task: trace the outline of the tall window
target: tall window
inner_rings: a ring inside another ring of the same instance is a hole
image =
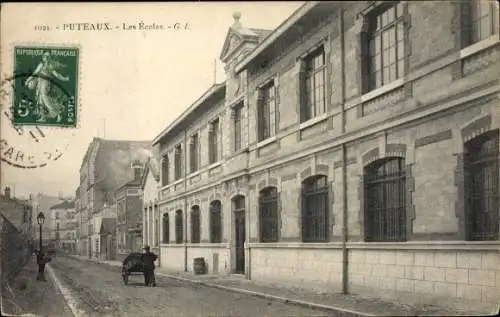
[[[498,13],[495,13],[495,5],[494,1],[480,0],[476,1],[465,1],[461,3],[462,15],[462,31],[463,47],[471,45],[487,38],[495,34],[498,27]]]
[[[167,154],[165,154],[162,159],[161,172],[161,176],[162,186],[166,186],[169,182],[169,159]]]
[[[192,173],[197,171],[199,167],[199,138],[198,134],[195,134],[191,136],[190,147],[190,172]]]
[[[177,210],[175,214],[175,231],[176,235],[175,238],[176,244],[180,244],[183,243],[183,232],[184,234],[183,225],[183,215],[182,210]]]
[[[261,141],[266,139],[273,135],[272,130],[274,119],[273,115],[275,110],[275,89],[274,82],[272,82],[259,89],[259,96],[257,109],[258,115],[258,119],[257,123],[258,129],[258,140]]]
[[[466,236],[467,240],[485,241],[486,240],[499,240],[499,159],[499,130],[494,130],[476,137],[465,144],[464,166],[465,170],[466,216]]]
[[[279,233],[278,216],[278,193],[276,187],[269,187],[260,191],[259,195],[260,235],[260,242],[277,242]]]
[[[327,177],[322,175],[318,176],[312,176],[305,180],[302,185],[302,242],[326,242],[328,238],[328,190]]]
[[[162,225],[162,243],[169,243],[170,238],[169,215],[170,214],[167,213],[163,214]]]
[[[191,210],[191,243],[200,243],[200,210],[198,206],[193,206]]]
[[[304,60],[304,71],[301,80],[301,110],[301,122],[304,122],[325,113],[326,97],[325,90],[326,68],[324,47],[322,46],[309,54]]]
[[[219,120],[217,119],[210,123],[209,132],[209,163],[211,164],[216,163],[219,159],[219,131]]]
[[[236,105],[235,107],[233,111],[234,111],[234,151],[237,151],[241,149],[242,143],[242,115],[243,103]]]
[[[175,167],[175,180],[178,180],[182,178],[182,148],[180,144],[175,147],[175,163],[174,161]]]
[[[365,168],[364,184],[365,188],[365,214],[364,218],[365,240],[369,242],[407,241],[406,187],[405,164],[404,159],[397,157],[391,157],[375,161]]]
[[[369,42],[364,44],[368,50],[365,63],[368,78],[363,92],[366,92],[378,88],[404,76],[404,18],[403,5],[400,3],[382,6],[368,17],[368,27],[367,41]]]
[[[221,243],[222,237],[222,227],[221,206],[221,202],[218,200],[216,200],[211,202],[210,207],[210,211],[209,215],[210,219],[210,242],[213,243]]]
[[[55,217],[58,221],[59,217],[59,212],[55,212]]]

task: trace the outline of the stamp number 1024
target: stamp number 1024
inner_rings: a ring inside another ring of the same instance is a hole
[[[54,47],[16,46],[14,54],[14,70],[13,87],[14,92],[12,110],[12,120],[14,125],[19,126],[25,125],[48,126],[55,126],[73,128],[77,127],[78,99],[79,49],[75,47]]]

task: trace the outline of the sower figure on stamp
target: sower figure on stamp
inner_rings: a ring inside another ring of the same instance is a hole
[[[42,61],[38,65],[34,72],[26,79],[25,84],[29,89],[35,89],[35,99],[40,117],[39,121],[44,121],[46,111],[50,118],[56,118],[59,123],[61,120],[61,113],[63,106],[61,103],[51,90],[51,89],[54,84],[50,81],[54,78],[63,81],[68,81],[70,77],[64,76],[57,71],[58,68],[64,65],[52,59],[52,58],[49,52],[45,52],[42,57]]]
[[[141,259],[143,263],[144,275],[145,281],[145,285],[147,286],[149,285],[154,286],[156,285],[155,280],[154,272],[155,266],[154,261],[156,261],[157,257],[157,255],[152,252],[150,252],[150,247],[145,245],[144,250],[146,251],[142,254]]]

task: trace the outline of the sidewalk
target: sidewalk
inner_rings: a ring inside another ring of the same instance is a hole
[[[18,315],[44,317],[51,317],[55,316],[66,317],[73,317],[72,313],[59,290],[55,286],[51,276],[46,268],[45,276],[46,281],[37,281],[38,268],[34,257],[32,257],[28,263],[9,285],[8,283],[5,291],[2,295],[3,313],[11,315]]]
[[[225,290],[264,298],[314,308],[326,310],[332,312],[339,313],[346,316],[434,316],[473,315],[475,312],[446,309],[447,308],[428,305],[409,300],[404,303],[395,303],[375,297],[370,297],[355,295],[345,295],[338,293],[319,294],[302,290],[295,290],[274,285],[264,284],[249,280],[240,275],[196,275],[191,272],[184,272],[172,271],[162,268],[156,268],[157,275],[200,284],[207,286]],[[86,257],[75,256],[75,258],[96,262],[115,267],[121,267],[121,261],[100,261]]]

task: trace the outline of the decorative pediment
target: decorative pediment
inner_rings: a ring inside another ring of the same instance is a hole
[[[225,62],[226,61],[228,56],[243,42],[242,36],[238,34],[231,28],[230,27],[227,33],[221,53],[220,57],[221,61]]]

